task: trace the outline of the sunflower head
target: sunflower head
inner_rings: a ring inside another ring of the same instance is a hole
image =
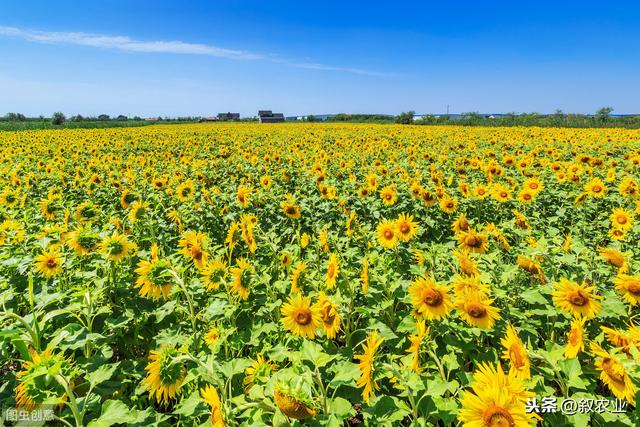
[[[186,368],[180,362],[174,361],[179,354],[175,348],[170,346],[164,346],[157,350],[151,350],[149,357],[150,361],[145,368],[147,375],[143,382],[144,386],[149,392],[150,399],[155,396],[157,402],[166,405],[180,394],[181,388],[186,372]]]
[[[596,286],[589,286],[584,283],[580,284],[561,278],[560,282],[556,284],[553,294],[553,301],[555,305],[578,319],[580,317],[593,318],[601,311],[601,305],[598,301],[601,297],[594,293]]]
[[[285,381],[279,380],[274,387],[274,400],[279,410],[288,417],[297,420],[304,420],[316,416],[317,412],[310,390],[303,378],[302,376],[295,382],[292,380]]]
[[[303,297],[300,293],[288,298],[288,302],[283,305],[281,309],[282,318],[281,320],[286,329],[295,335],[311,339],[314,339],[318,328],[322,325],[322,319],[319,307],[311,304],[311,300],[307,297]]]
[[[23,362],[23,369],[17,373],[18,383],[15,390],[16,394],[15,398],[17,407],[30,411],[42,404],[52,404],[56,406],[62,406],[67,399],[65,388],[52,376],[60,375],[72,384],[75,372],[69,360],[65,358],[62,354],[54,354],[51,348],[39,353],[32,349],[29,351],[31,360]]]
[[[394,221],[388,220],[384,220],[377,225],[376,231],[378,243],[385,248],[390,249],[394,248],[398,245],[400,234],[397,228],[397,223]]]

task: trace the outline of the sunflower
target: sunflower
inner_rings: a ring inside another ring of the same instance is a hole
[[[117,262],[123,260],[135,250],[135,245],[127,239],[128,238],[124,235],[114,232],[111,236],[107,236],[100,242],[99,247],[100,252],[111,261]]]
[[[455,306],[459,312],[463,320],[471,326],[475,326],[484,329],[492,329],[495,323],[500,317],[499,313],[501,309],[491,306],[494,300],[490,298],[482,292],[478,291],[467,291],[459,296]]]
[[[62,261],[59,249],[52,245],[49,248],[39,255],[35,257],[35,270],[43,276],[48,278],[56,276],[63,272]]]
[[[531,228],[526,217],[522,213],[517,210],[513,210],[514,217],[515,223],[518,227],[524,230]]]
[[[237,190],[236,199],[236,200],[241,207],[244,208],[248,207],[250,200],[251,188],[244,185],[240,185]]]
[[[195,186],[192,180],[188,180],[179,185],[176,190],[176,196],[180,202],[185,202],[191,200],[195,194]]]
[[[78,222],[83,223],[94,221],[98,217],[100,212],[98,208],[91,201],[87,201],[80,204],[76,209],[76,214]]]
[[[138,267],[135,271],[139,276],[133,288],[139,288],[139,292],[141,296],[157,300],[161,298],[167,298],[172,287],[175,281],[171,264],[168,260],[160,259],[152,255],[151,260],[142,260],[138,263]]]
[[[523,184],[523,188],[531,192],[535,195],[536,195],[541,192],[544,188],[544,184],[543,183],[539,178],[535,177],[531,177],[531,178],[526,179]]]
[[[590,349],[594,356],[600,357],[595,362],[596,369],[600,371],[600,379],[618,399],[625,400],[633,406],[635,402],[636,388],[625,367],[620,361],[617,356],[606,351],[596,343],[592,343]]]
[[[382,246],[388,249],[393,249],[398,245],[399,241],[400,234],[398,230],[396,221],[388,220],[384,220],[378,224],[376,229],[377,239],[378,243]]]
[[[603,197],[606,191],[606,187],[604,183],[601,179],[596,177],[594,178],[586,184],[584,189],[586,193],[587,193],[593,197]]]
[[[535,200],[537,193],[535,193],[528,189],[522,189],[518,194],[518,200],[523,203],[527,204],[531,203]]]
[[[470,228],[469,231],[464,231],[458,234],[457,239],[459,247],[464,251],[483,254],[487,251],[488,245],[487,240],[487,236],[474,230],[473,228]]]
[[[325,226],[318,234],[318,241],[321,248],[323,252],[328,252],[329,250],[329,242],[328,237],[329,231],[327,227]]]
[[[599,326],[610,344],[620,349],[629,356],[632,356],[630,350],[630,346],[633,345],[638,348],[638,344],[640,344],[637,333],[638,327],[634,325],[630,325],[629,330],[627,331],[618,330],[603,326]]]
[[[57,194],[50,194],[47,198],[42,200],[39,205],[41,214],[45,217],[46,220],[53,220],[58,212],[62,211],[64,209],[60,203],[61,196]]]
[[[544,273],[540,264],[533,260],[524,256],[518,255],[516,261],[517,265],[522,269],[530,274],[535,275],[543,284],[545,281],[545,277]]]
[[[298,261],[295,266],[292,270],[290,277],[291,283],[291,293],[301,292],[302,276],[307,267],[306,263],[303,261]]]
[[[210,291],[214,291],[219,289],[220,285],[224,284],[225,278],[227,274],[227,263],[222,259],[216,259],[207,262],[200,271],[200,279],[203,286]]]
[[[456,219],[453,223],[451,228],[455,234],[459,234],[459,233],[468,231],[469,230],[471,226],[467,219],[465,213],[461,213]]]
[[[428,320],[439,320],[447,317],[453,306],[448,288],[437,284],[431,278],[427,279],[420,277],[410,284],[408,291],[412,303],[417,312]]]
[[[366,175],[365,180],[368,189],[372,191],[376,191],[378,183],[376,174],[370,173]]]
[[[324,293],[320,292],[316,305],[321,315],[322,321],[322,326],[324,329],[328,339],[334,339],[340,329],[340,323],[341,319],[336,306]]]
[[[332,253],[329,258],[328,263],[327,261],[326,276],[325,283],[328,288],[332,288],[335,286],[337,277],[339,273],[339,266],[337,256],[335,253]]]
[[[613,227],[623,231],[627,231],[633,227],[633,217],[631,213],[626,210],[622,208],[614,208],[610,217],[610,219]]]
[[[260,178],[260,183],[262,186],[265,189],[270,187],[272,182],[271,179],[272,178],[268,175],[265,175]]]
[[[405,351],[412,356],[410,367],[411,370],[419,374],[422,372],[422,368],[420,365],[420,347],[424,337],[429,335],[430,329],[426,327],[426,320],[422,319],[421,321],[417,322],[416,327],[416,334],[409,336],[410,347]]]
[[[287,194],[284,201],[282,201],[280,205],[283,212],[287,217],[294,219],[299,219],[301,216],[301,210],[295,199],[292,194]]]
[[[625,256],[626,255],[614,248],[606,248],[598,247],[598,251],[601,257],[605,259],[609,264],[617,268],[619,273],[623,273],[628,269],[628,265],[626,262]]]
[[[478,199],[482,199],[486,198],[489,193],[488,189],[485,185],[479,184],[474,187],[472,191],[473,196]]]
[[[452,214],[453,213],[457,210],[458,204],[458,200],[455,198],[445,195],[446,196],[442,197],[439,203],[440,210],[448,214]]]
[[[597,300],[601,298],[592,291],[596,290],[595,286],[589,286],[584,283],[580,284],[561,278],[559,283],[556,284],[553,294],[553,304],[577,318],[586,317],[587,319],[595,317],[601,311],[601,305]]]
[[[616,241],[620,241],[625,239],[626,237],[626,233],[624,230],[614,227],[612,227],[609,231],[609,233],[608,233],[612,240]]]
[[[494,199],[501,203],[508,202],[511,198],[511,192],[509,188],[502,184],[495,184],[492,188],[491,193]]]
[[[510,362],[510,373],[512,372],[519,379],[525,380],[531,378],[529,357],[526,349],[515,329],[512,325],[508,325],[505,337],[501,339],[501,343],[504,348],[502,358]]]
[[[179,242],[180,252],[184,257],[193,261],[195,266],[199,269],[202,269],[208,260],[208,254],[205,250],[205,246],[208,240],[207,236],[202,233],[191,231],[187,231],[182,234],[182,238]]]
[[[425,189],[422,193],[422,200],[425,205],[425,206],[430,207],[436,204],[437,203],[437,199],[431,191]],[[455,211],[456,205],[455,207],[455,202],[451,203],[447,203],[447,206],[452,206],[453,208],[452,212]],[[443,209],[442,208],[442,204],[440,209],[445,210]]]
[[[362,263],[362,267],[360,277],[361,279],[362,291],[363,295],[368,293],[369,285],[369,262],[367,258],[363,258]]]
[[[316,334],[316,330],[322,325],[322,317],[318,305],[312,305],[310,299],[299,294],[294,296],[289,298],[287,303],[282,306],[281,311],[282,318],[281,320],[286,329],[298,336],[314,339]]]
[[[567,336],[567,345],[565,348],[564,355],[567,359],[571,359],[576,358],[578,353],[584,351],[584,344],[583,340],[584,332],[584,326],[586,322],[586,318],[577,318],[572,321],[570,330]]]
[[[622,294],[623,299],[625,300],[633,306],[640,304],[640,276],[634,276],[623,274],[619,274],[614,280],[615,287],[618,292]]]
[[[239,296],[243,300],[248,300],[249,291],[248,287],[249,273],[252,267],[250,263],[244,258],[239,258],[236,262],[236,266],[231,268],[230,272],[233,278],[233,281],[231,287],[231,292]]]
[[[299,420],[304,420],[311,417],[315,417],[317,413],[309,403],[304,401],[298,396],[291,393],[287,390],[283,389],[280,385],[276,385],[274,392],[274,398],[277,406],[287,417]]]
[[[210,419],[212,427],[226,427],[226,423],[224,419],[221,401],[217,391],[212,385],[207,385],[200,390],[200,394],[203,401],[209,405],[211,409],[211,415]]]
[[[251,365],[245,369],[245,377],[243,381],[246,393],[254,384],[264,384],[269,380],[271,376],[277,369],[277,365],[273,362],[268,360],[261,354],[259,354],[256,359]]]
[[[479,275],[479,271],[477,267],[477,263],[472,259],[466,251],[461,251],[453,250],[453,254],[456,258],[461,271],[466,275],[471,276]]]
[[[17,409],[23,409],[27,411],[33,411],[39,406],[44,404],[53,405],[58,408],[65,404],[68,397],[64,386],[53,379],[50,373],[55,372],[70,380],[70,386],[74,387],[73,374],[73,368],[69,360],[61,354],[54,354],[50,347],[40,353],[33,349],[29,349],[30,360],[22,361],[22,370],[16,373],[17,385],[15,389],[15,400]]]
[[[487,364],[480,366],[473,376],[472,390],[465,390],[462,395],[461,402],[462,407],[458,413],[458,417],[464,427],[530,427],[537,415],[527,413],[525,403],[526,399],[534,395],[526,391],[521,381],[512,375],[505,375],[500,366],[494,367]]]
[[[398,233],[398,238],[403,241],[407,242],[417,234],[418,228],[418,223],[414,221],[414,216],[405,214],[400,214],[396,220],[396,229]]]
[[[78,255],[87,255],[95,250],[100,240],[99,235],[88,228],[84,227],[80,227],[69,233],[66,237],[67,242],[74,250]]]
[[[358,354],[354,356],[357,361],[358,359],[358,368],[360,372],[360,376],[357,382],[357,386],[363,389],[362,392],[362,397],[365,402],[369,402],[374,392],[379,389],[374,377],[374,368],[373,364],[376,351],[382,343],[383,339],[379,337],[377,331],[371,331],[363,345],[362,354]]]
[[[149,202],[145,201],[137,200],[131,205],[129,213],[128,218],[131,223],[134,223],[140,220],[144,219],[145,215],[149,208]]]
[[[173,362],[179,353],[175,348],[168,346],[163,346],[158,350],[151,350],[149,357],[150,361],[145,368],[147,375],[143,381],[144,388],[149,391],[149,398],[155,397],[157,403],[162,403],[166,405],[180,394],[182,385],[186,372],[186,368],[180,363]]]
[[[395,204],[397,200],[397,192],[395,186],[391,185],[382,188],[380,192],[380,196],[384,204],[388,206]]]
[[[120,203],[123,209],[126,209],[130,207],[132,203],[133,203],[138,200],[138,196],[134,193],[132,193],[129,189],[125,189],[124,191],[123,189],[120,199]]]
[[[452,282],[454,293],[457,297],[464,297],[464,294],[470,291],[484,293],[490,292],[490,288],[488,285],[481,283],[478,276],[469,276],[465,277],[461,276],[455,276]]]
[[[300,247],[303,249],[307,247],[309,243],[310,239],[310,237],[308,233],[304,232],[300,237]]]
[[[217,342],[220,337],[219,332],[215,325],[212,325],[209,329],[204,336],[205,343],[210,346],[211,346]]]

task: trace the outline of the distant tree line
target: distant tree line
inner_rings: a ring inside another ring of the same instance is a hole
[[[509,113],[492,116],[482,115],[477,112],[468,112],[457,115],[424,115],[416,120],[414,111],[404,112],[395,117],[395,122],[401,124],[432,125],[492,126],[502,127],[511,126],[567,127],[583,128],[596,127],[611,127],[640,128],[640,115],[634,116],[612,116],[613,109],[609,107],[602,107],[592,115],[565,113],[558,109],[552,114],[528,113]]]

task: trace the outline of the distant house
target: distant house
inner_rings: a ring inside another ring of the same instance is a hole
[[[260,123],[281,123],[285,122],[285,118],[283,113],[274,113],[270,110],[258,110],[258,119]]]
[[[218,117],[205,117],[200,119],[200,122],[215,122],[219,121]]]
[[[228,112],[226,113],[219,113],[217,116],[218,120],[223,121],[235,121],[240,119],[240,113],[234,113]]]

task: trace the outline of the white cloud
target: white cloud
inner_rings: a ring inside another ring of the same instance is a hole
[[[14,27],[0,26],[0,36],[11,37],[37,43],[52,44],[66,44],[134,52],[202,55],[239,60],[263,60],[297,68],[341,72],[361,75],[378,76],[391,76],[392,74],[356,68],[334,66],[317,63],[300,62],[275,58],[271,56],[244,51],[228,49],[206,44],[190,43],[179,41],[143,41],[132,39],[127,36],[116,36],[96,34],[81,32],[54,32],[23,29]]]

